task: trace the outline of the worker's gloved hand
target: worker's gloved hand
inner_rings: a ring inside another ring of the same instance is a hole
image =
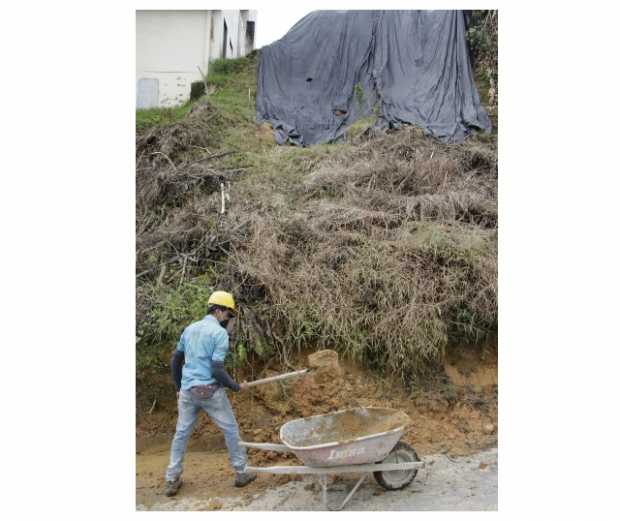
[[[239,384],[240,386],[240,390],[247,390],[249,387],[247,382],[243,382]]]

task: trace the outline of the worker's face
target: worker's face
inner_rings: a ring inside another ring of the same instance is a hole
[[[216,310],[216,318],[222,327],[229,329],[228,325],[229,326],[233,324],[234,314],[228,310]]]

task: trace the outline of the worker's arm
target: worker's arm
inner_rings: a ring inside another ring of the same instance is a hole
[[[176,389],[177,393],[179,393],[181,385],[182,375],[182,369],[185,362],[185,344],[184,340],[185,334],[185,330],[179,340],[177,344],[176,349],[172,357],[171,362],[171,370],[172,376]]]
[[[234,381],[224,368],[224,364],[225,363],[213,360],[212,363],[212,374],[213,376],[219,384],[229,388],[236,392],[240,390],[240,385]]]
[[[236,392],[241,389],[240,385],[234,381],[224,368],[224,361],[229,349],[229,339],[228,332],[222,328],[215,336],[215,349],[213,353],[211,366],[212,370],[212,376],[219,384],[229,388]]]
[[[182,375],[182,369],[185,361],[185,357],[184,352],[175,349],[171,362],[171,366],[172,376],[177,392],[180,391]]]

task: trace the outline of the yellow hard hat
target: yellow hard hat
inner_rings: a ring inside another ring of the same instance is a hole
[[[235,312],[236,308],[234,298],[232,294],[224,291],[216,291],[211,294],[208,300],[208,305],[218,305],[229,309]]]

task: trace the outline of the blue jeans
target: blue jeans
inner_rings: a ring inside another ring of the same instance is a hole
[[[213,422],[217,425],[224,435],[231,465],[236,472],[242,472],[245,468],[247,460],[245,448],[239,445],[240,438],[238,426],[224,387],[220,387],[209,399],[197,399],[188,391],[181,390],[178,402],[178,417],[176,429],[171,448],[170,463],[165,474],[166,481],[174,481],[181,475],[183,468],[183,461],[188,441],[194,429],[200,409],[205,410]]]

